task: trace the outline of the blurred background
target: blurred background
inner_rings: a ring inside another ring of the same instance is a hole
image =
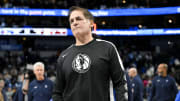
[[[11,101],[13,94],[18,86],[20,80],[21,81],[20,77],[27,69],[27,64],[32,64],[38,61],[44,62],[46,67],[46,75],[52,80],[54,80],[55,74],[56,60],[63,50],[75,42],[71,32],[67,16],[68,8],[74,5],[91,9],[95,18],[95,23],[98,30],[93,32],[99,34],[100,38],[113,42],[117,47],[123,62],[125,68],[127,69],[132,65],[136,67],[144,83],[144,87],[148,87],[148,83],[156,74],[157,65],[162,62],[169,64],[168,73],[173,76],[178,84],[180,81],[180,0],[97,0],[27,0],[0,0],[0,78],[4,79],[6,83],[7,92],[9,92],[9,101]],[[145,91],[144,98],[149,94]],[[48,14],[43,14],[42,12],[46,12]],[[101,33],[97,31],[101,29]],[[133,11],[129,13],[128,11]]]

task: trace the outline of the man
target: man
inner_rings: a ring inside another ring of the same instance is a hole
[[[132,88],[132,86],[129,75],[128,76],[128,72],[125,72],[127,82],[128,92],[128,101],[133,101]]]
[[[152,86],[150,95],[148,101],[174,101],[177,93],[178,91],[175,80],[170,76],[167,74],[168,66],[167,64],[163,63],[162,63],[158,65],[158,70],[157,68],[158,76],[154,77],[154,79],[152,81]]]
[[[28,88],[30,80],[29,79],[29,74],[27,73],[23,74],[23,73],[19,75],[19,87],[17,87],[17,89],[13,97],[13,101],[27,101],[28,97],[27,96],[28,90],[29,86]]]
[[[132,87],[132,91],[133,99],[132,101],[143,101],[143,87],[144,89],[142,80],[138,74],[137,70],[134,66],[133,68],[130,68],[128,72],[129,77],[131,78],[131,82],[132,86],[130,87]]]
[[[180,101],[180,90],[176,96],[175,101]]]
[[[48,80],[44,75],[44,68],[45,68],[43,63],[41,62],[36,62],[33,66],[33,71],[36,77],[36,79],[31,82],[29,86],[28,93],[28,101],[50,101],[52,95],[53,85],[52,81]]]
[[[114,87],[116,101],[128,101],[127,90],[127,84],[125,78],[124,69],[119,55],[115,46],[110,42],[92,38],[92,32],[91,30],[93,26],[93,17],[91,13],[86,9],[78,7],[71,7],[69,11],[69,18],[70,26],[76,41],[75,44],[71,45],[69,48],[62,52],[58,60],[57,75],[55,85],[53,92],[53,101],[110,101],[110,98],[112,98],[111,101],[114,101],[114,97],[110,97],[110,93],[113,94],[113,89]],[[113,84],[113,88],[108,86],[110,86],[110,78]]]
[[[5,83],[3,79],[0,79],[0,101],[7,101],[7,96],[5,91],[3,90]]]

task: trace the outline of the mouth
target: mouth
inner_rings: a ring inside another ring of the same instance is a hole
[[[72,29],[74,30],[73,31],[80,29],[81,28],[77,27]]]

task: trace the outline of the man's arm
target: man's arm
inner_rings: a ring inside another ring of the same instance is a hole
[[[32,91],[32,86],[31,88],[32,85],[30,83],[28,90],[29,88],[28,93],[28,101],[33,101],[33,95],[31,89]]]
[[[115,91],[115,100],[118,101],[128,101],[128,97],[127,84],[125,75],[124,70],[124,68],[118,52],[115,46],[115,45],[112,44],[112,46],[109,51],[110,61],[110,73],[113,84],[113,87]]]
[[[61,56],[58,60],[57,67],[56,79],[54,83],[53,92],[53,96],[52,94],[53,101],[64,101],[63,98],[64,84],[64,80],[62,79],[64,79],[61,68],[62,62],[62,58]]]
[[[178,92],[178,88],[177,88],[175,79],[173,77],[172,80],[172,89],[173,93],[172,91],[173,95],[173,98],[174,100]]]

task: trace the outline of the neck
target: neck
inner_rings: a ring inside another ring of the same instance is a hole
[[[76,37],[76,46],[84,45],[88,43],[93,40],[92,34],[90,32],[90,34],[82,36],[80,36]]]
[[[134,78],[137,74],[134,74],[133,77]]]
[[[42,77],[36,77],[37,80],[44,80],[44,76],[40,76]]]
[[[167,76],[167,73],[165,71],[162,76],[165,77]]]

